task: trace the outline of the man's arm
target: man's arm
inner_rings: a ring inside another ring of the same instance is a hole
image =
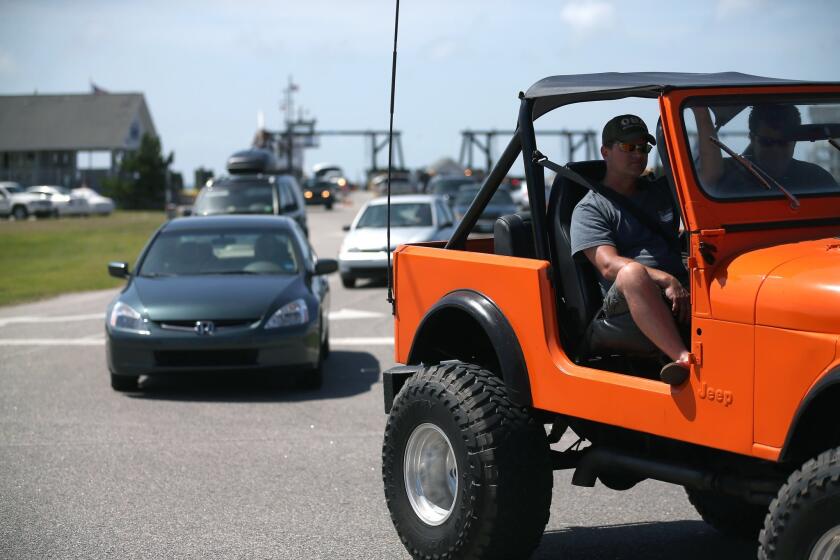
[[[690,294],[674,276],[664,271],[654,268],[645,266],[646,271],[653,282],[664,291],[665,295],[672,304],[672,311],[680,322],[686,322],[690,317]],[[613,245],[601,245],[583,250],[583,252],[599,273],[610,282],[614,282],[620,270],[627,264],[636,261],[632,259],[620,256]]]
[[[714,127],[709,109],[704,106],[692,107],[695,118],[698,134],[699,157],[698,174],[704,186],[709,187],[715,186],[718,182],[723,174],[723,160],[720,149],[709,140],[709,137],[715,135]]]

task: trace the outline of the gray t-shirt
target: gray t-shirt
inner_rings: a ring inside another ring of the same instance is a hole
[[[667,241],[658,233],[652,231],[631,213],[615,205],[608,199],[590,190],[577,205],[573,212],[571,224],[571,252],[577,258],[587,258],[581,253],[586,249],[603,245],[614,246],[620,256],[633,259],[641,264],[668,272],[686,285],[688,277],[680,254],[671,249]],[[638,192],[629,199],[654,220],[661,223],[666,230],[671,229],[676,233],[679,227],[679,216],[675,214],[673,200],[666,181],[662,178],[655,181],[640,179]],[[602,292],[606,292],[613,283],[599,276]]]

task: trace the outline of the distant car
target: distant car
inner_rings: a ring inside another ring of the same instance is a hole
[[[311,179],[304,183],[303,190],[303,197],[306,204],[319,204],[324,205],[327,210],[331,210],[336,200],[337,184],[331,181]]]
[[[33,186],[26,189],[27,192],[46,196],[52,203],[54,216],[87,216],[91,213],[89,204],[87,199],[72,194],[70,189],[61,186],[45,185]]]
[[[450,206],[454,203],[454,197],[463,186],[479,186],[478,180],[466,176],[458,175],[456,176],[435,176],[429,182],[426,188],[426,193],[442,196]]]
[[[5,191],[0,190],[0,217],[11,218],[11,197],[4,192]]]
[[[86,199],[90,207],[90,213],[97,215],[110,215],[115,209],[115,204],[111,198],[101,195],[94,190],[88,187],[79,187],[71,191],[72,195]]]
[[[308,233],[305,204],[301,188],[295,178],[289,175],[237,174],[211,179],[198,193],[192,211],[193,216],[206,216],[222,214],[271,214],[288,216],[296,220],[303,230]]]
[[[493,232],[494,225],[497,219],[501,216],[515,213],[519,210],[518,206],[514,203],[509,193],[500,189],[495,192],[490,201],[482,212],[472,231],[484,233]],[[456,220],[460,221],[474,200],[480,189],[471,187],[463,188],[454,196],[454,202],[452,207]]]
[[[53,207],[52,203],[46,195],[26,192],[20,184],[12,181],[0,182],[0,192],[9,200],[11,208],[11,215],[17,220],[22,220],[27,218],[32,215],[40,217],[48,217],[53,215]]]
[[[500,184],[500,188],[507,191],[510,195],[514,203],[521,209],[528,209],[527,198],[527,183],[524,177],[508,177]]]
[[[380,279],[386,276],[388,254],[386,250],[387,240],[387,196],[371,200],[361,208],[351,225],[344,227],[348,232],[341,246],[338,260],[340,276],[344,287],[353,288],[358,278]],[[391,198],[391,252],[398,244],[440,240],[447,239],[453,231],[454,217],[450,209],[440,197],[429,195],[399,195]]]
[[[215,216],[194,218],[177,218],[166,223],[154,234],[137,261],[137,270],[130,274],[127,262],[109,263],[109,274],[129,281],[109,306],[106,314],[107,359],[112,388],[119,391],[135,390],[140,375],[160,375],[176,372],[202,373],[226,370],[264,371],[301,377],[304,384],[314,389],[322,385],[322,364],[329,352],[329,286],[324,275],[338,270],[335,259],[318,259],[298,224],[290,218],[270,216]]]

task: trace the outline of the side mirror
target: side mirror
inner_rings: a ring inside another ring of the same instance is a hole
[[[343,225],[342,227],[342,231],[349,232],[351,228],[351,225]]]
[[[108,271],[111,276],[117,278],[128,278],[130,275],[128,262],[121,262],[115,261],[113,262],[109,262],[108,267]]]
[[[315,275],[320,275],[329,274],[338,271],[338,261],[334,259],[324,258],[319,258],[315,265]]]
[[[181,211],[181,216],[186,217],[191,216],[193,212],[192,213],[192,208],[183,208]]]
[[[454,223],[450,221],[445,221],[447,222],[444,222],[439,225],[439,229],[442,229],[451,227],[455,224]]]

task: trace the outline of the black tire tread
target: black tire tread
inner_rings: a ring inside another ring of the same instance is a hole
[[[802,467],[791,474],[770,505],[769,513],[759,537],[758,560],[782,559],[777,544],[792,521],[805,505],[833,492],[840,492],[840,448],[835,448],[824,452],[805,463]]]
[[[485,480],[493,481],[492,498],[480,505],[481,511],[472,511],[471,520],[463,526],[455,547],[444,554],[428,555],[412,547],[402,533],[399,520],[392,515],[392,519],[403,543],[413,558],[428,560],[512,558],[528,557],[538,544],[549,516],[553,478],[550,466],[549,449],[543,426],[535,422],[527,408],[516,405],[509,399],[504,382],[492,373],[474,365],[458,362],[451,362],[424,368],[407,381],[395,400],[386,430],[383,448],[383,467],[388,446],[393,446],[391,418],[416,398],[435,394],[446,402],[461,431],[468,452],[480,457]],[[515,456],[507,449],[499,449],[510,433],[517,434],[519,449]],[[383,471],[383,479],[388,485],[388,477]]]

